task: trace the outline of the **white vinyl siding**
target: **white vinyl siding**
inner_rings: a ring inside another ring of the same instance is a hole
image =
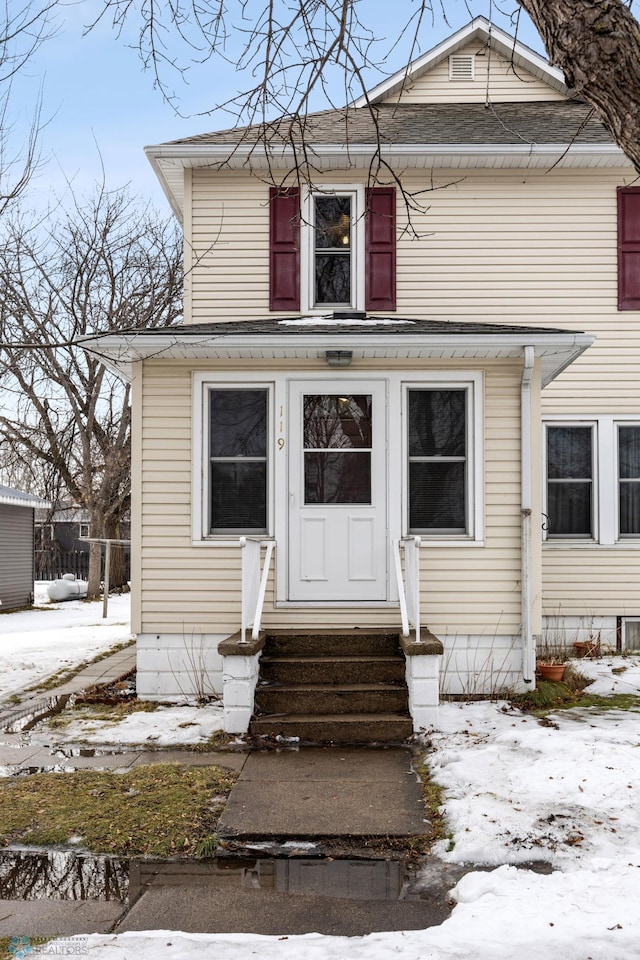
[[[449,57],[409,84],[399,97],[397,93],[383,102],[425,103],[434,102],[484,102],[488,98],[492,103],[520,101],[541,101],[566,99],[562,94],[520,67],[513,67],[508,59],[499,56],[493,51],[489,51],[484,44],[473,43],[456,52],[455,57],[472,56],[474,61],[474,78],[470,80],[450,80]]]
[[[240,613],[240,549],[236,546],[192,546],[191,424],[193,363],[152,361],[145,363],[142,415],[144,427],[141,471],[142,493],[140,579],[141,591],[141,634],[185,634],[185,643],[195,633],[220,635],[238,630]],[[493,633],[499,621],[501,634],[518,634],[520,621],[519,394],[521,364],[486,363],[485,367],[485,546],[461,544],[425,546],[421,552],[424,619],[434,631],[453,635]],[[309,625],[309,608],[275,608],[273,565],[267,590],[263,622],[264,628]],[[364,609],[358,610],[355,620],[359,625],[398,626],[399,614],[397,608]],[[313,625],[343,627],[355,618],[352,610],[337,607],[313,610]],[[370,364],[372,370],[406,370],[403,364],[386,361]],[[255,381],[269,369],[269,364],[252,364],[249,371]],[[306,364],[295,372],[327,369],[325,364]],[[217,366],[221,379],[228,381],[230,364]],[[447,364],[432,364],[433,369],[451,369]],[[456,370],[464,370],[465,364],[456,364]],[[413,382],[407,369],[407,382]]]

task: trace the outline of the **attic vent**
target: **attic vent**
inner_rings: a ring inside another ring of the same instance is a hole
[[[449,56],[449,80],[474,80],[474,59],[473,55]]]

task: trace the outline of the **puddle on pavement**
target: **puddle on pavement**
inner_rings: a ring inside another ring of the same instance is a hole
[[[449,890],[470,870],[494,869],[447,864],[430,858],[418,864],[395,860],[329,859],[302,856],[252,859],[231,857],[194,861],[175,861],[127,860],[64,850],[38,850],[8,848],[0,852],[0,900],[35,900],[39,899],[134,902],[149,889],[160,887],[206,887],[214,897],[216,892],[262,891],[266,894],[365,901],[426,901],[439,904],[444,910]],[[552,870],[548,864],[529,863],[520,867],[546,873]]]
[[[69,851],[51,850],[39,851],[7,849],[0,852],[0,900],[35,900],[42,899],[61,900],[118,901],[123,902],[127,899],[129,867],[128,862],[113,858],[79,854]]]

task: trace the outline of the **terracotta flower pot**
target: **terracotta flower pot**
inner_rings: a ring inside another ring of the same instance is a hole
[[[543,679],[558,682],[563,679],[565,668],[565,664],[538,663],[537,666],[538,671]]]

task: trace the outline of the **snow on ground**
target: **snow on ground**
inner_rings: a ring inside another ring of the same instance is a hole
[[[96,934],[86,941],[91,960],[124,960],[135,954],[137,960],[193,960],[206,955],[221,960],[297,960],[301,955],[307,960],[518,960],[638,960],[640,949],[640,714],[635,711],[562,710],[542,722],[499,703],[442,704],[440,731],[432,736],[430,763],[434,778],[444,786],[446,816],[453,837],[437,849],[443,859],[473,865],[496,865],[489,871],[472,870],[453,888],[454,912],[442,925],[424,930],[344,938],[315,935],[270,937],[250,935],[196,935],[170,931],[153,931],[105,936]],[[640,694],[640,658],[606,658],[579,665],[595,677],[594,692]],[[544,875],[522,866],[530,861],[546,861],[554,871]]]
[[[430,960],[632,960],[640,958],[640,713],[634,711],[585,709],[559,712],[542,722],[510,709],[506,703],[442,704],[440,731],[431,737],[430,769],[442,787],[451,839],[438,845],[442,859],[474,865],[496,865],[490,872],[471,870],[451,893],[456,905],[451,917],[437,928],[348,938],[315,935],[270,937],[250,935],[199,935],[162,931],[92,936],[79,942],[79,950],[95,960],[124,960],[135,954],[137,960],[196,960],[203,956],[224,960],[299,960]],[[2,695],[128,638],[128,597],[110,599],[110,618],[102,622],[100,605],[72,602],[0,617],[0,691]],[[207,713],[219,727],[219,708],[163,707],[154,712],[135,714],[108,731],[92,720],[93,732],[84,729],[83,740],[130,742],[176,743],[177,730],[185,743],[202,738]],[[593,693],[640,693],[640,658],[610,658],[580,662],[580,668],[594,678]],[[534,860],[547,862],[554,870],[548,876],[515,866]],[[64,941],[65,952],[70,953],[72,941]],[[61,735],[69,740],[69,727]]]
[[[205,742],[215,731],[223,728],[222,703],[212,703],[203,708],[192,706],[168,706],[160,705],[152,712],[138,711],[113,720],[78,719],[60,728],[50,727],[46,724],[41,725],[32,737],[32,741],[55,743],[74,743],[144,745],[156,747],[175,746]]]
[[[47,583],[37,582],[35,590],[35,603],[32,609],[0,615],[0,702],[59,672],[80,664],[131,639],[129,595],[109,597],[107,618],[102,620],[102,601],[89,602],[77,600],[51,604],[46,593]]]

